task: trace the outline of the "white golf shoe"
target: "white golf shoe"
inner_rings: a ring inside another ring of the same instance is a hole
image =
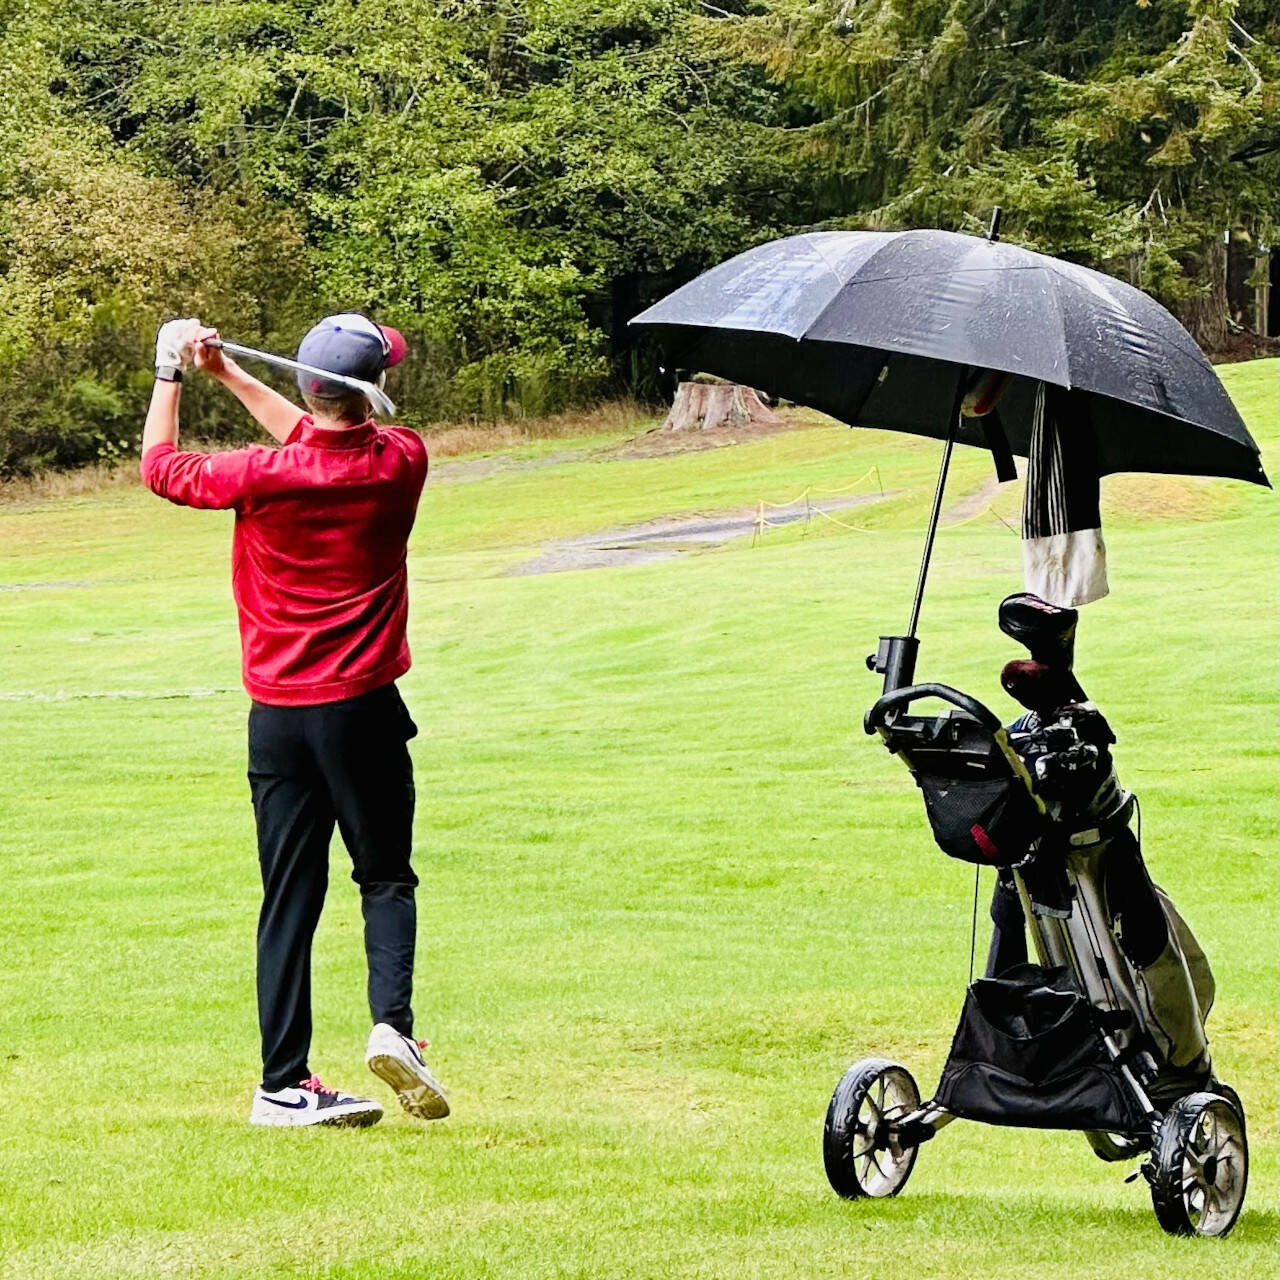
[[[450,1106],[443,1088],[424,1061],[422,1051],[428,1042],[417,1042],[401,1034],[388,1024],[379,1022],[373,1027],[368,1043],[366,1062],[370,1070],[390,1086],[396,1093],[405,1112],[416,1118],[427,1120],[443,1118],[449,1114]]]
[[[349,1095],[326,1087],[313,1075],[296,1086],[269,1093],[260,1087],[256,1090],[249,1119],[250,1124],[262,1126],[297,1126],[326,1125],[340,1127],[363,1127],[377,1123],[383,1115],[383,1109],[375,1100]]]

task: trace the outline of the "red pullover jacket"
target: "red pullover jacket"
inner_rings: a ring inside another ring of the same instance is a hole
[[[371,421],[350,429],[320,428],[305,414],[281,449],[256,446],[212,455],[178,450],[170,444],[153,445],[140,460],[143,480],[153,492],[179,505],[209,509],[234,508],[233,591],[239,614],[245,688],[256,702],[277,705],[311,705],[352,697],[389,683],[408,670],[406,545],[428,469],[426,445],[418,434],[404,427],[379,428]]]

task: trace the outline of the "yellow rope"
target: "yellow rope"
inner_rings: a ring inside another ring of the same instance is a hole
[[[760,503],[761,510],[765,507],[780,509],[797,505],[815,495],[832,496],[849,492],[871,477],[875,477],[883,494],[883,484],[878,467],[872,466],[868,471],[848,485],[832,488],[824,488],[813,485],[806,486],[795,498],[782,502],[771,502],[761,498]]]
[[[813,513],[834,524],[841,528],[852,531],[863,532],[870,532],[871,530],[865,526],[855,526],[844,522],[837,519],[821,509],[815,508]]]

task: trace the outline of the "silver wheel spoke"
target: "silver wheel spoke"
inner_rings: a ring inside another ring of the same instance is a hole
[[[1248,1156],[1241,1116],[1232,1105],[1216,1097],[1204,1103],[1189,1097],[1178,1101],[1166,1115],[1158,1144],[1152,1190],[1157,1215],[1170,1232],[1181,1230],[1205,1237],[1218,1237],[1229,1231],[1239,1214],[1244,1193]]]
[[[910,1172],[915,1156],[915,1146],[904,1147],[890,1128],[920,1109],[919,1092],[910,1076],[900,1067],[886,1066],[881,1070],[861,1076],[846,1113],[846,1168],[861,1193],[873,1197],[890,1196],[899,1189]]]

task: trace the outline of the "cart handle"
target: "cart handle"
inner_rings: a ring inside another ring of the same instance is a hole
[[[866,713],[864,720],[864,729],[870,735],[885,725],[890,713],[904,708],[914,701],[928,697],[934,697],[947,702],[969,714],[984,727],[993,732],[1001,728],[1001,722],[995,714],[975,699],[947,685],[936,683],[925,683],[894,690],[881,696]]]

